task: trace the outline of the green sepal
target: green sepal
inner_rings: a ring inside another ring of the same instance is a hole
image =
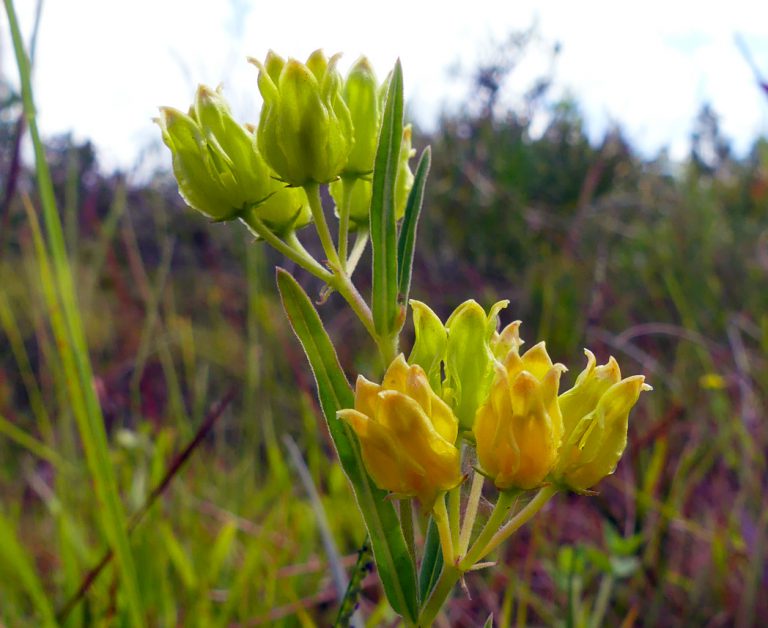
[[[420,365],[427,374],[431,388],[440,395],[442,389],[441,374],[441,363],[444,358],[448,339],[447,330],[437,315],[425,303],[415,300],[409,300],[412,310],[415,335],[415,342],[408,359],[408,363]]]
[[[448,334],[445,363],[446,371],[446,386],[450,391],[453,408],[463,430],[472,430],[476,411],[487,395],[494,373],[494,356],[489,343],[498,323],[498,313],[509,301],[500,301],[493,306],[489,314],[474,300],[468,300],[456,309],[445,324]]]

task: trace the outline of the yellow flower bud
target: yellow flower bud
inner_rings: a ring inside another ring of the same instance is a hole
[[[294,59],[284,61],[271,51],[263,64],[256,60],[250,59],[259,69],[258,86],[264,100],[257,133],[259,149],[278,176],[290,185],[301,186],[312,183],[327,183],[340,175],[345,167],[352,147],[353,129],[349,110],[342,97],[342,81],[335,67],[339,55],[328,60],[319,49],[311,55],[305,65]]]
[[[557,400],[560,377],[565,368],[562,364],[553,364],[543,342],[534,346],[521,357],[518,353],[517,324],[512,323],[496,339],[497,347],[503,340],[511,347],[503,362],[495,362],[496,374],[487,398],[477,411],[473,429],[476,441],[478,461],[483,472],[492,478],[497,488],[504,490],[512,488],[531,489],[541,485],[555,464],[563,433],[562,420]]]
[[[425,508],[430,509],[438,493],[453,488],[462,480],[459,451],[454,445],[458,432],[458,422],[452,411],[432,390],[424,370],[418,365],[409,366],[401,354],[393,362],[388,369],[380,386],[362,377],[358,377],[355,394],[355,408],[338,411],[338,416],[351,426],[359,438],[364,463],[368,472],[379,487],[399,495],[417,497]]]
[[[621,379],[620,368],[612,356],[606,365],[596,366],[595,356],[586,349],[587,366],[578,377],[573,388],[559,396],[559,403],[563,418],[564,430],[563,443],[554,475],[558,481],[577,491],[586,490],[614,471],[627,443],[628,415],[642,391],[652,389],[644,381],[644,377],[639,375]]]

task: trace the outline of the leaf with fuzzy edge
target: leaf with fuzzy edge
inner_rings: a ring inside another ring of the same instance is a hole
[[[403,221],[400,231],[398,242],[398,282],[399,302],[403,305],[407,303],[410,289],[417,227],[423,201],[426,182],[431,162],[431,150],[428,146],[422,153],[417,166],[413,185],[408,197]]]
[[[401,64],[398,59],[390,79],[374,166],[370,220],[370,228],[373,257],[372,296],[372,311],[376,333],[386,336],[391,333],[396,325],[398,306],[398,280],[395,207],[395,190],[403,132],[403,84]]]
[[[394,506],[387,498],[387,492],[376,487],[364,467],[359,444],[350,427],[335,416],[338,410],[354,407],[354,397],[330,339],[311,301],[294,277],[283,269],[277,268],[277,282],[286,314],[296,335],[303,347],[315,377],[322,409],[342,466],[353,487],[356,499],[369,533],[377,568],[388,599],[394,610],[412,621],[417,617],[419,608],[415,566],[408,550]]]

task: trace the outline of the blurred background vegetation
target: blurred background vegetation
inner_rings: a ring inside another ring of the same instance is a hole
[[[684,164],[639,157],[617,127],[596,143],[588,138],[577,102],[547,103],[548,76],[535,83],[515,111],[500,107],[498,94],[525,48],[525,37],[512,38],[473,73],[463,109],[442,119],[433,133],[416,132],[416,147],[433,147],[433,162],[419,236],[413,294],[444,316],[470,296],[486,306],[500,298],[512,299],[503,321],[523,319],[522,335],[530,344],[546,338],[551,356],[573,366],[565,384],[572,382],[587,346],[603,360],[616,355],[627,374],[644,373],[656,391],[643,396],[631,419],[629,448],[617,470],[592,498],[561,496],[498,554],[499,567],[467,576],[468,596],[460,592],[446,610],[450,626],[478,626],[492,612],[498,626],[753,626],[768,623],[768,505],[766,397],[768,380],[768,142],[760,138],[746,156],[732,156],[711,108],[694,113],[690,157]],[[272,269],[281,260],[236,225],[212,224],[185,208],[167,171],[138,184],[121,174],[101,171],[92,146],[59,136],[46,144],[111,454],[126,512],[139,512],[170,466],[170,483],[130,535],[142,606],[150,625],[329,625],[338,607],[318,521],[323,509],[345,566],[352,566],[365,533],[320,418],[310,373],[276,298]],[[31,216],[41,207],[32,172],[20,159],[21,112],[18,95],[4,82],[0,107],[0,555],[0,626],[34,626],[46,612],[63,610],[108,548],[67,391],[69,374],[54,336]],[[122,625],[119,572],[109,563],[63,619],[67,626]],[[348,374],[376,374],[365,332],[335,296],[320,308]],[[361,605],[372,626],[393,623],[373,574],[363,579]],[[313,504],[286,446],[286,435],[298,443],[323,508]],[[196,433],[201,441],[178,471],[172,467]],[[536,115],[547,119],[543,133],[531,132]],[[322,287],[298,273],[313,295]]]

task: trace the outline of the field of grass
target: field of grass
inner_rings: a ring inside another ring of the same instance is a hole
[[[49,139],[42,172],[15,166],[14,135],[23,129],[20,104],[10,99],[3,110],[0,168],[5,199],[0,213],[0,626],[85,625],[215,626],[330,625],[337,615],[339,596],[330,573],[340,565],[350,573],[366,533],[320,415],[311,374],[276,296],[273,267],[283,261],[235,225],[210,224],[184,207],[167,173],[139,186],[100,171],[89,146]],[[576,105],[565,102],[551,111],[551,123],[542,137],[532,140],[525,116],[462,113],[445,119],[433,135],[417,135],[416,146],[432,145],[433,161],[420,231],[412,297],[429,299],[441,316],[471,296],[486,306],[500,298],[512,299],[504,322],[520,318],[524,340],[546,339],[553,359],[578,365],[583,347],[618,358],[627,374],[644,373],[654,388],[632,413],[629,447],[615,474],[604,480],[593,497],[560,495],[497,556],[498,568],[470,574],[447,607],[443,625],[478,626],[492,613],[497,626],[756,626],[768,622],[768,520],[768,423],[768,143],[761,139],[744,159],[704,149],[721,141],[711,115],[702,111],[689,162],[678,166],[639,158],[617,130],[595,146],[586,139]],[[350,377],[376,370],[364,330],[335,295],[319,309]],[[392,625],[396,620],[381,593],[375,571],[363,570],[359,605],[368,625]],[[321,284],[296,271],[312,296]]]

